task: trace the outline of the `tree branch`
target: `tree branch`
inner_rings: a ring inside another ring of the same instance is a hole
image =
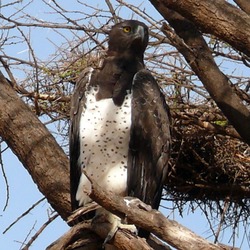
[[[233,249],[231,248],[217,245],[209,242],[201,237],[196,235],[191,231],[174,221],[168,219],[162,214],[159,211],[147,208],[150,207],[139,200],[134,198],[130,199],[132,197],[123,198],[119,197],[108,191],[104,191],[96,182],[92,181],[92,190],[90,194],[89,194],[92,199],[109,211],[117,215],[122,218],[126,217],[129,223],[132,223],[154,234],[158,237],[172,246],[178,249],[186,250],[193,249],[191,250],[209,249],[213,250],[226,249]],[[117,239],[115,234],[114,241]]]
[[[249,1],[247,0],[234,0],[235,3],[245,12],[249,15],[250,15],[250,8]]]
[[[95,250],[100,249],[103,243],[103,239],[106,237],[109,232],[109,226],[104,222],[105,218],[100,218],[94,221],[85,221],[79,223],[73,227],[65,234],[55,242],[46,248],[46,250],[58,250],[73,249],[77,249],[81,247],[80,249]],[[153,250],[146,242],[145,239],[142,239],[136,236],[126,232],[127,231],[118,230],[113,240],[112,239],[112,243],[117,249],[132,250]],[[162,250],[164,249],[157,246],[155,250]],[[165,247],[164,250],[168,250]],[[100,234],[101,238],[98,236]]]
[[[244,105],[239,97],[233,90],[229,83],[229,79],[220,71],[213,58],[210,50],[201,34],[193,24],[176,12],[166,8],[164,4],[157,5],[156,1],[151,1],[159,11],[175,30],[176,34],[166,25],[163,26],[163,31],[173,44],[184,57],[190,66],[202,82],[213,99],[244,140],[250,145],[250,132],[249,128],[250,120],[250,112]]]
[[[68,159],[62,149],[48,130],[31,111],[28,107],[18,96],[12,87],[8,83],[0,71],[0,135],[6,142],[28,171],[41,192],[45,195],[52,207],[65,219],[68,217],[70,210],[69,185],[69,180]]]
[[[79,223],[73,227],[66,233],[57,240],[47,247],[46,250],[56,250],[75,249],[80,246],[82,250],[96,250],[101,248],[103,240],[99,237],[95,233],[91,231],[91,221],[85,221]]]
[[[192,22],[203,31],[201,32],[212,34],[218,37],[232,46],[238,50],[244,53],[248,56],[250,56],[250,17],[246,13],[227,2],[223,0],[178,0],[180,1],[172,0],[151,0],[151,2],[158,10],[162,6],[174,10]]]

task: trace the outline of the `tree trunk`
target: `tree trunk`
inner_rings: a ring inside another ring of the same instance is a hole
[[[249,15],[250,15],[250,7],[249,0],[234,0],[235,3],[245,12]]]
[[[165,4],[165,1],[150,0],[152,3],[162,15],[170,24],[174,28],[177,35],[176,38],[170,31],[170,33],[165,29],[165,33],[179,51],[183,55],[190,66],[202,82],[204,86],[218,106],[244,140],[250,145],[250,132],[249,128],[250,120],[250,112],[244,105],[241,100],[234,91],[230,85],[230,81],[219,69],[214,60],[209,48],[201,34],[194,24],[176,12],[168,8],[167,6],[173,6],[170,4]],[[216,24],[220,26],[220,20]],[[200,19],[205,17],[201,14]],[[180,3],[183,1],[176,1],[176,3]],[[191,12],[194,11],[190,9]]]
[[[161,5],[174,10],[195,24],[202,32],[212,34],[228,43],[233,47],[238,50],[244,53],[248,56],[250,56],[250,18],[245,12],[234,6],[224,0],[157,0],[150,0],[156,8],[159,9]]]
[[[19,159],[22,164],[28,171],[41,192],[45,195],[52,207],[61,215],[63,219],[67,218],[70,212],[69,183],[69,168],[68,159],[63,151],[49,131],[47,129],[20,98],[6,80],[0,71],[0,135]]]

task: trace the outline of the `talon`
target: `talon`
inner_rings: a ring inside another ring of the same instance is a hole
[[[120,225],[118,227],[121,229],[127,230],[131,232],[133,234],[138,235],[138,230],[135,225],[131,224],[124,224],[120,223]]]
[[[115,234],[118,229],[118,227],[115,231],[115,232],[112,231],[111,233],[111,230],[105,239],[102,245],[102,248],[105,248],[105,245],[113,238]]]
[[[112,240],[114,236],[118,229],[124,229],[129,231],[133,234],[137,235],[138,231],[135,225],[127,224],[125,224],[121,223],[121,219],[118,217],[112,214],[108,213],[109,215],[109,221],[112,225],[112,226],[108,234],[103,243],[102,247],[104,248],[107,243]]]

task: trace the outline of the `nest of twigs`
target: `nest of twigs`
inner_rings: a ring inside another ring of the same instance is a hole
[[[179,110],[172,112],[173,121],[172,138],[173,136],[172,153],[172,158],[170,164],[169,177],[168,175],[166,186],[167,193],[171,195],[175,199],[189,201],[199,200],[205,202],[209,200],[214,201],[229,199],[237,203],[241,203],[243,199],[250,197],[250,147],[240,139],[238,135],[226,119],[217,108],[207,107],[189,108],[184,111]]]

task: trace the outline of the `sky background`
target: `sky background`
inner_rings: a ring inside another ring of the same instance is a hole
[[[2,158],[5,174],[8,180],[9,196],[9,200],[7,208],[3,211],[6,201],[6,186],[4,178],[2,174],[0,174],[0,248],[2,250],[17,250],[23,247],[22,243],[27,242],[48,219],[52,213],[52,209],[46,200],[43,201],[15,224],[4,234],[5,229],[23,213],[28,210],[31,206],[43,197],[25,169],[20,163],[15,155],[9,149],[2,154]],[[63,40],[61,36],[49,29],[37,29],[33,28],[28,30],[32,35],[31,40],[38,58],[45,61],[54,51],[56,46],[52,43],[59,45]],[[208,223],[204,217],[202,211],[198,210],[193,214],[188,208],[184,208],[183,219],[177,212],[172,212],[166,209],[161,209],[164,214],[170,218],[176,220],[183,225],[187,227],[203,237],[208,238],[211,236]],[[55,221],[50,224],[37,239],[30,248],[31,250],[44,249],[69,229],[66,223],[58,217]],[[37,18],[59,22],[62,20],[62,17],[47,13],[52,11],[41,1],[35,1],[32,5],[25,10]],[[17,44],[14,46],[10,46],[5,49],[6,54],[25,59],[29,58],[29,50],[25,44]],[[1,14],[10,15],[19,8],[21,8],[29,2],[24,0],[18,5],[11,7],[1,8]],[[238,229],[238,237],[235,245],[239,247],[243,240],[242,250],[248,249],[247,241],[243,238],[244,233],[243,226]],[[142,8],[145,8],[148,14],[158,21],[162,18],[146,0]],[[79,7],[76,1],[58,1],[66,10],[77,10]],[[221,236],[220,240],[225,244],[232,245],[233,243],[230,239],[232,231],[229,227]],[[119,10],[119,14],[126,19],[134,18],[129,11],[125,8]],[[21,70],[15,70],[14,74],[17,80],[25,76]],[[99,8],[108,9],[104,1],[98,1]],[[49,125],[48,129],[57,137],[55,133],[55,125]],[[73,39],[73,34],[68,31],[64,31],[68,39]],[[0,3],[3,6],[14,1],[6,1],[2,0]],[[82,18],[77,12],[71,18]],[[162,203],[166,207],[171,207],[172,203]],[[3,150],[6,146],[3,142],[0,149]],[[243,74],[249,74],[250,72],[244,70]],[[15,35],[14,31],[11,31],[11,35]],[[91,10],[86,7],[86,12]],[[232,67],[228,66],[227,70]],[[249,230],[245,233],[249,234]],[[0,68],[1,72],[4,69]]]

